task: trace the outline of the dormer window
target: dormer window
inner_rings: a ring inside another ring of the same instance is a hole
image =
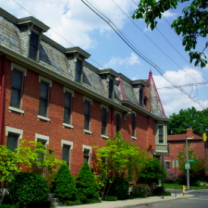
[[[113,99],[114,85],[113,79],[109,79],[109,90],[108,97],[109,99]]]
[[[140,88],[139,93],[139,105],[143,106],[143,88]]]
[[[79,83],[82,83],[83,71],[82,61],[78,59],[76,62],[75,75],[75,81]]]
[[[38,55],[39,43],[39,34],[35,33],[36,32],[31,32],[30,36],[29,51],[29,58],[36,60],[38,59]]]

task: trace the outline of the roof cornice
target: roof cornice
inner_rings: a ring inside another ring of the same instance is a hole
[[[90,54],[85,51],[79,47],[73,47],[69,48],[66,48],[65,52],[66,54],[69,53],[77,53],[81,55],[86,59],[90,57]]]
[[[131,84],[134,85],[142,85],[146,87],[150,85],[149,84],[143,80],[139,79],[141,80],[135,80],[131,81]]]
[[[100,69],[99,74],[110,74],[114,76],[114,77],[118,77],[119,75],[117,72],[110,68],[108,69]]]

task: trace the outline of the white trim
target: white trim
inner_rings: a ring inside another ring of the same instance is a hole
[[[64,90],[63,88],[64,93],[67,92],[71,93],[73,98],[74,96],[74,91],[64,86]]]
[[[12,62],[11,64],[11,68],[12,72],[15,68],[15,70],[23,72],[24,76],[28,75],[27,74],[27,69]]]
[[[101,111],[103,108],[107,110],[108,113],[108,107],[102,104],[100,106]]]
[[[50,122],[50,118],[44,116],[38,115],[37,116],[38,120],[44,120],[48,122],[49,123]]]
[[[49,136],[47,136],[39,134],[36,133],[35,136],[35,142],[38,142],[38,139],[45,140],[46,141],[46,145],[50,144],[49,143]]]
[[[74,128],[74,126],[70,124],[64,123],[62,124],[64,128],[65,127],[72,129]]]
[[[131,139],[136,140],[137,140],[137,138],[133,136],[131,136]]]
[[[103,135],[101,133],[101,138],[105,139],[109,139],[109,136]]]
[[[90,102],[91,106],[93,102],[92,99],[91,99],[87,97],[83,96],[83,102],[86,100]]]
[[[87,145],[82,145],[82,147],[83,153],[85,149],[89,150],[90,152],[88,153],[92,153],[92,147]]]
[[[61,140],[61,146],[62,148],[64,144],[70,146],[70,149],[73,149],[73,142],[65,140]]]
[[[9,107],[8,109],[11,114],[11,111],[13,111],[21,114],[22,116],[24,114],[24,110],[10,106]]]
[[[52,80],[49,79],[40,75],[39,76],[39,82],[43,81],[48,83],[51,88],[52,86]]]
[[[7,137],[9,133],[14,133],[19,135],[19,139],[22,139],[23,137],[23,130],[11,127],[6,126],[5,136],[6,135]]]
[[[82,130],[84,131],[84,133],[92,135],[92,131],[86,129]]]
[[[121,116],[122,119],[122,113],[115,110],[115,115],[118,114]]]

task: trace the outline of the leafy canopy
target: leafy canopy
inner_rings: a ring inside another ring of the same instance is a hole
[[[185,110],[181,109],[178,114],[173,113],[170,117],[171,121],[168,124],[168,134],[177,134],[186,133],[186,129],[191,127],[192,128],[194,133],[200,136],[205,132],[208,133],[208,108],[204,110],[200,111],[197,110],[193,107]]]
[[[185,51],[189,51],[190,60],[191,64],[194,59],[195,61],[195,66],[205,67],[207,63],[206,57],[204,51],[208,45],[207,41],[205,45],[201,52],[197,51],[193,51],[197,45],[197,41],[199,37],[206,38],[208,31],[208,10],[207,12],[208,5],[207,0],[194,0],[190,2],[189,6],[183,8],[183,16],[179,16],[176,20],[174,20],[171,26],[175,31],[178,35],[182,34],[183,39],[182,43],[185,48]],[[132,16],[133,19],[144,19],[147,25],[153,30],[157,27],[157,18],[161,18],[164,12],[170,9],[176,9],[179,3],[189,2],[189,0],[140,0],[139,4]]]

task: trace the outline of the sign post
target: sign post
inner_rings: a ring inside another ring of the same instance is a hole
[[[185,167],[187,171],[187,190],[190,190],[190,181],[189,174],[190,164],[187,162],[189,162],[188,147],[188,138],[186,138],[186,162]]]
[[[172,163],[172,167],[175,168],[175,178],[176,176],[175,181],[175,198],[177,196],[176,187],[177,183],[176,178],[177,178],[176,173],[176,169],[178,166],[178,160],[173,160]]]

